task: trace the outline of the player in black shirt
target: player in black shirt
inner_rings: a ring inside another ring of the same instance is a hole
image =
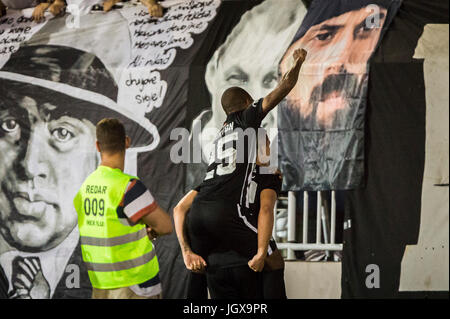
[[[285,75],[277,87],[264,98],[254,102],[250,95],[243,89],[236,87],[229,88],[222,94],[222,105],[227,115],[227,119],[213,143],[213,149],[205,179],[197,189],[198,194],[192,197],[192,205],[186,223],[190,246],[180,240],[186,264],[191,264],[191,271],[203,271],[207,265],[207,278],[212,298],[250,298],[261,297],[260,292],[258,271],[252,271],[248,266],[248,255],[251,250],[254,235],[249,230],[244,214],[249,208],[248,193],[256,163],[256,153],[258,137],[266,138],[258,130],[265,115],[270,111],[290,92],[297,82],[300,68],[306,57],[306,50],[300,49],[293,52],[294,65]]]
[[[262,168],[257,165],[252,174],[252,182],[249,193],[249,208],[243,212],[248,228],[248,241],[246,259],[249,265],[253,262],[261,249],[266,261],[260,267],[257,271],[263,271],[260,280],[263,280],[259,286],[263,291],[259,293],[264,299],[286,299],[284,280],[284,261],[273,239],[268,244],[273,225],[273,211],[277,196],[281,188],[281,176],[278,171],[264,167]],[[187,299],[207,299],[207,285],[205,275],[191,272],[188,282],[188,288]],[[188,193],[180,202],[175,209],[174,217],[176,227],[180,225],[178,222],[180,215],[185,215],[191,207],[193,201],[198,192],[198,188]],[[180,242],[187,240],[187,235],[183,237]],[[185,260],[187,266],[190,261]],[[268,228],[263,230],[264,225]],[[177,236],[181,237],[177,231]],[[262,215],[268,215],[264,218]],[[268,170],[263,172],[260,170]]]

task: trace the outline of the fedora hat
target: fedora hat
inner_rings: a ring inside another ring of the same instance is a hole
[[[159,142],[159,135],[155,126],[145,117],[138,116],[131,110],[117,103],[118,89],[113,77],[102,62],[93,54],[67,46],[53,45],[28,45],[20,48],[17,52],[13,54],[0,71],[0,90],[6,91],[23,89],[22,95],[33,96],[33,92],[38,92],[41,97],[47,98],[61,110],[62,114],[90,120],[95,126],[101,118],[110,117],[117,118],[124,124],[128,136],[132,138],[131,148],[135,148],[137,152],[154,149]],[[7,96],[8,92],[0,92],[2,97]]]

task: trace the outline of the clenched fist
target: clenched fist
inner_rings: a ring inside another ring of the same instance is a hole
[[[296,49],[293,54],[293,57],[297,64],[298,63],[303,63],[305,60],[307,55],[307,51],[301,48],[300,49]]]

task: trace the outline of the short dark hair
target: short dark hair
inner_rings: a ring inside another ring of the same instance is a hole
[[[124,126],[118,119],[112,118],[106,118],[99,121],[96,126],[96,136],[99,147],[101,152],[116,153],[125,151],[125,145],[126,135]]]
[[[226,89],[222,95],[221,102],[222,106],[224,110],[227,115],[245,109],[248,105],[247,106],[248,99],[252,99],[248,92],[243,89],[239,87],[231,87]]]

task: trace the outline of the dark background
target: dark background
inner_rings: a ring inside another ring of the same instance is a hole
[[[401,261],[407,244],[417,244],[420,225],[420,217],[425,151],[425,116],[426,112],[423,59],[413,59],[415,48],[426,24],[448,23],[448,0],[404,0],[398,13],[384,37],[370,64],[369,89],[366,118],[365,147],[366,185],[364,189],[346,192],[346,219],[351,219],[352,227],[344,232],[344,245],[342,269],[342,298],[425,298],[448,297],[448,292],[399,292]],[[368,264],[379,265],[381,276],[380,289],[368,289],[365,284],[366,275],[365,269]]]

